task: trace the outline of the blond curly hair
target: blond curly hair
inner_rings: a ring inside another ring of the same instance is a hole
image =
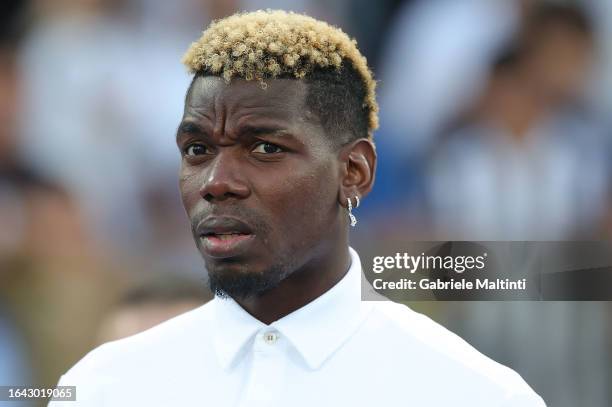
[[[376,83],[364,57],[357,48],[356,41],[350,38],[340,29],[305,15],[277,10],[261,10],[255,12],[239,13],[213,22],[203,33],[199,40],[191,44],[182,61],[193,74],[204,73],[220,76],[229,81],[235,77],[250,80],[258,80],[263,83],[266,78],[291,77],[308,79],[308,75],[319,69],[339,70],[348,63],[358,75],[365,90],[362,105],[367,112],[367,131],[369,138],[378,126],[378,107],[375,96]]]

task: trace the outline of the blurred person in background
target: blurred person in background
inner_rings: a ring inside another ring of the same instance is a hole
[[[20,51],[29,22],[27,1],[6,1],[0,7],[3,22],[0,26],[0,133],[0,374],[0,385],[28,386],[52,386],[59,371],[87,347],[89,333],[72,329],[71,324],[77,321],[85,326],[109,293],[98,291],[101,287],[108,288],[111,284],[97,273],[99,264],[85,229],[82,214],[76,200],[64,186],[22,154],[23,135],[19,123],[23,110],[24,75],[20,68]],[[88,296],[88,304],[82,304],[82,296]]]
[[[440,140],[440,145],[435,146],[428,174],[430,201],[435,237],[446,240],[553,240],[594,239],[610,232],[601,229],[610,209],[610,143],[605,128],[598,117],[588,109],[584,92],[598,54],[594,28],[588,15],[579,6],[539,2],[527,13],[515,40],[493,66],[491,74],[480,98]],[[485,353],[508,361],[528,378],[551,405],[569,407],[578,405],[609,406],[608,384],[612,375],[609,340],[609,309],[604,302],[547,302],[477,303],[457,303],[447,308],[445,318],[449,327],[459,332]]]
[[[507,240],[562,239],[599,236],[601,225],[610,211],[609,190],[611,172],[609,162],[610,145],[603,127],[582,106],[581,101],[596,53],[593,30],[589,18],[575,6],[544,4],[535,8],[527,19],[522,34],[495,66],[481,99],[453,130],[443,136],[440,146],[436,147],[430,169],[429,180],[432,214],[436,236],[451,239]]]
[[[433,141],[433,136],[438,133],[448,120],[458,113],[465,103],[477,96],[487,69],[499,49],[516,31],[523,1],[475,0],[458,1],[450,0],[422,0],[404,2],[392,19],[393,25],[389,30],[389,38],[380,60],[381,114],[381,128],[404,153],[413,156],[427,150]]]
[[[388,38],[381,48],[379,66],[381,113],[381,125],[378,149],[386,158],[379,166],[380,178],[375,187],[373,198],[364,204],[365,221],[372,219],[370,226],[386,235],[394,234],[399,223],[413,236],[431,236],[424,212],[425,179],[427,153],[435,143],[436,136],[453,117],[479,96],[490,65],[502,46],[516,33],[522,13],[531,0],[468,0],[464,1],[444,0],[403,1],[388,24]],[[398,215],[389,220],[390,210]]]
[[[172,275],[164,275],[155,277],[148,277],[146,281],[142,281],[122,295],[116,305],[112,307],[102,321],[97,334],[97,341],[98,345],[133,335],[148,329],[182,313],[192,310],[202,305],[212,298],[205,286],[204,282]]]

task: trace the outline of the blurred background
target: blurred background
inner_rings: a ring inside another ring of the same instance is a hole
[[[53,386],[65,371],[97,344],[130,335],[206,302],[205,273],[179,200],[177,181],[179,154],[173,140],[190,78],[179,59],[210,21],[244,9],[281,8],[310,14],[339,26],[356,39],[378,78],[382,125],[375,136],[380,159],[375,189],[356,213],[360,223],[352,233],[353,244],[361,253],[384,253],[385,247],[405,240],[610,240],[612,228],[612,1],[468,0],[175,0],[3,0],[0,5],[0,366],[0,385]],[[423,302],[410,305],[456,332],[482,352],[518,371],[550,406],[611,406],[612,402],[612,304],[604,302]]]

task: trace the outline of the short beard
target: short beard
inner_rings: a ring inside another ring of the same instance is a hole
[[[244,300],[249,298],[261,296],[266,292],[278,286],[290,273],[290,268],[285,265],[276,265],[260,273],[229,273],[231,274],[208,272],[208,285],[211,291],[218,297],[224,299],[231,298]]]

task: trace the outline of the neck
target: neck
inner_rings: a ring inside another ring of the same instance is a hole
[[[234,298],[238,304],[255,318],[268,325],[303,307],[329,290],[344,277],[350,266],[350,255],[348,251],[348,239],[345,239],[326,251],[322,256],[313,257],[301,267],[293,272],[276,287],[258,295],[244,299]]]

